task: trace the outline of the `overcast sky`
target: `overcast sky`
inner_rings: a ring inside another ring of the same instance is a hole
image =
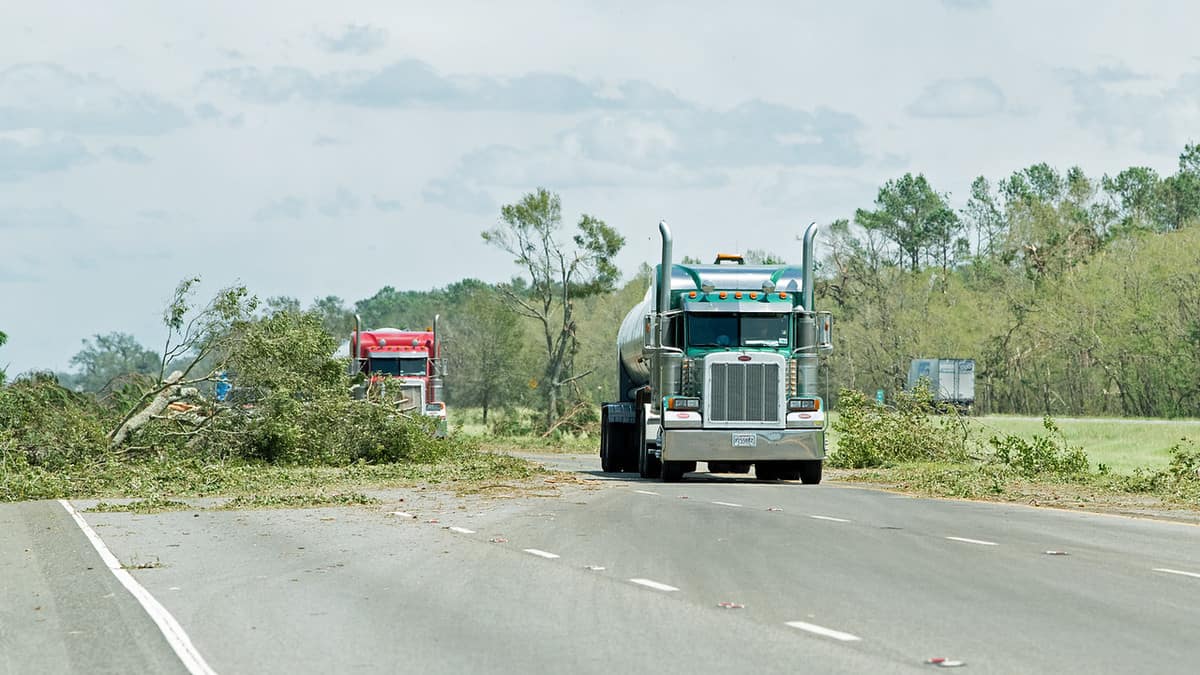
[[[920,0],[865,2],[452,2],[448,1],[58,2],[7,4],[0,26],[0,328],[11,336],[0,357],[12,375],[35,367],[63,369],[85,336],[121,330],[154,347],[163,339],[158,316],[178,280],[199,274],[208,291],[240,280],[261,297],[338,295],[351,303],[387,286],[428,290],[469,276],[497,282],[517,273],[510,258],[480,241],[502,205],[539,186],[559,192],[570,224],[584,211],[606,220],[629,240],[618,262],[627,273],[656,256],[658,219],[672,222],[679,256],[759,248],[799,257],[794,237],[810,219],[825,222],[870,205],[880,183],[908,171],[924,173],[959,206],[974,175],[998,178],[1034,162],[1080,166],[1095,176],[1139,163],[1171,174],[1184,143],[1200,141],[1200,4],[1175,2]]]

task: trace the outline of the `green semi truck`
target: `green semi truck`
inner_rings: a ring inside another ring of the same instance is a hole
[[[662,257],[643,301],[628,311],[617,337],[619,400],[602,404],[600,454],[603,471],[639,473],[642,477],[676,481],[705,461],[710,472],[748,473],[751,465],[761,480],[798,480],[807,484],[820,483],[825,455],[826,409],[817,389],[820,358],[831,351],[832,315],[814,310],[813,243],[817,228],[814,222],[803,233],[803,265],[746,265],[740,256],[719,255],[712,265],[673,264],[671,229],[661,222]]]

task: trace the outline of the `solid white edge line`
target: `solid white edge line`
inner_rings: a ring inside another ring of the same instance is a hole
[[[720,505],[730,507],[735,507],[739,508],[744,505],[739,504],[720,501],[712,501],[711,503],[716,505]]]
[[[83,532],[106,565],[117,579],[138,601],[155,623],[166,640],[182,663],[192,675],[216,675],[215,671],[210,667],[195,647],[186,633],[166,608],[132,577],[94,531],[71,505],[67,500],[57,500]]]
[[[1153,571],[1166,573],[1185,576],[1196,578],[1200,578],[1200,573],[1190,572],[1165,568],[1153,568]]]
[[[797,621],[785,622],[788,626],[841,641],[858,641],[862,639],[857,636],[806,622]]]
[[[465,528],[456,526],[452,526],[447,529],[453,532],[464,534],[474,534],[475,531]]]
[[[527,549],[522,549],[526,552],[536,556],[549,559],[555,559],[560,557],[559,555],[552,553],[544,551],[537,549],[529,548]]]
[[[678,591],[679,589],[675,587],[648,579],[640,578],[632,578],[628,580],[633,583],[651,588],[657,590],[668,592]]]
[[[818,515],[810,515],[809,517],[813,519],[835,522],[847,523],[852,521],[846,519],[828,516]]]
[[[946,536],[945,539],[955,541],[980,545],[991,546],[997,546],[997,542],[992,542],[974,539],[950,536]]]
[[[635,493],[658,496],[660,495],[660,493],[644,490],[634,490]]]

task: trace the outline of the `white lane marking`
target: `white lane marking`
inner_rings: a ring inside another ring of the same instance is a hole
[[[405,518],[415,519],[417,517],[413,514],[409,513],[400,511],[392,512],[390,514],[398,517]]]
[[[834,517],[819,515],[810,515],[809,518],[827,521],[836,522],[846,523],[851,522],[850,520]]]
[[[634,490],[635,493],[658,496],[661,494],[659,493],[651,491],[643,490],[638,489],[640,490]]]
[[[1198,578],[1200,578],[1200,573],[1198,573],[1183,571],[1166,568],[1154,568],[1153,571]]]
[[[948,536],[944,539],[955,541],[980,545],[991,546],[997,546],[997,542],[992,542],[974,539],[950,536]]]
[[[726,502],[722,501],[713,501],[710,503],[717,505],[739,508],[744,505],[739,504]]]
[[[862,639],[857,636],[844,632],[801,621],[785,622],[788,626],[841,641],[858,641]]]
[[[669,592],[678,591],[679,589],[675,587],[648,579],[640,578],[631,578],[629,581],[636,584],[662,591]]]
[[[452,526],[447,529],[453,532],[464,534],[474,534],[475,531],[465,528],[456,526]]]
[[[182,628],[166,608],[130,575],[95,532],[67,501],[60,499],[58,501],[76,523],[88,539],[103,561],[117,579],[138,601],[157,626],[177,656],[192,675],[216,675],[193,644]]]
[[[529,548],[527,549],[522,549],[526,552],[536,556],[549,559],[555,559],[560,557],[559,555],[552,553],[544,551],[537,549]]]

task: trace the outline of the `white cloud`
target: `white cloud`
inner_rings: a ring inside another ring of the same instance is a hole
[[[150,94],[127,91],[112,81],[98,76],[76,74],[52,63],[25,63],[12,66],[0,72],[0,130],[27,129],[40,129],[80,134],[157,135],[182,127],[187,123],[187,118],[179,108]]]
[[[386,30],[368,25],[349,24],[342,27],[340,32],[333,34],[319,33],[317,40],[319,46],[325,50],[332,53],[368,54],[378,50],[385,46],[388,40],[388,34]]]
[[[62,171],[85,162],[91,158],[87,148],[75,137],[41,138],[27,142],[9,137],[0,136],[0,182],[21,180],[42,173]]]
[[[907,107],[907,112],[916,117],[945,118],[959,118],[982,117],[996,114],[1005,111],[1006,101],[1003,92],[990,78],[978,78],[950,79],[939,80],[927,86],[918,97]]]
[[[1178,152],[1181,148],[1180,139],[1195,138],[1196,129],[1200,129],[1200,70],[1186,73],[1169,84],[1155,82],[1122,66],[1110,66],[1088,71],[1063,69],[1059,74],[1069,88],[1075,104],[1075,117],[1079,124],[1100,134],[1111,146],[1131,142],[1148,152],[1159,153]]]
[[[139,149],[135,147],[122,145],[116,145],[108,148],[104,153],[105,156],[116,161],[126,164],[136,165],[149,163],[151,161],[149,156]]]
[[[254,103],[281,104],[295,99],[372,108],[432,107],[456,110],[505,110],[535,112],[565,113],[605,109],[663,109],[685,105],[673,93],[646,82],[634,80],[613,84],[589,83],[570,75],[548,72],[533,72],[509,78],[482,76],[443,76],[426,62],[407,58],[375,70],[337,70],[322,74],[292,66],[263,69],[251,66],[211,71],[205,75],[206,81],[224,84],[240,97]]]
[[[287,196],[268,203],[257,210],[254,215],[254,220],[261,223],[283,220],[297,220],[303,218],[308,210],[305,200],[295,196]]]

